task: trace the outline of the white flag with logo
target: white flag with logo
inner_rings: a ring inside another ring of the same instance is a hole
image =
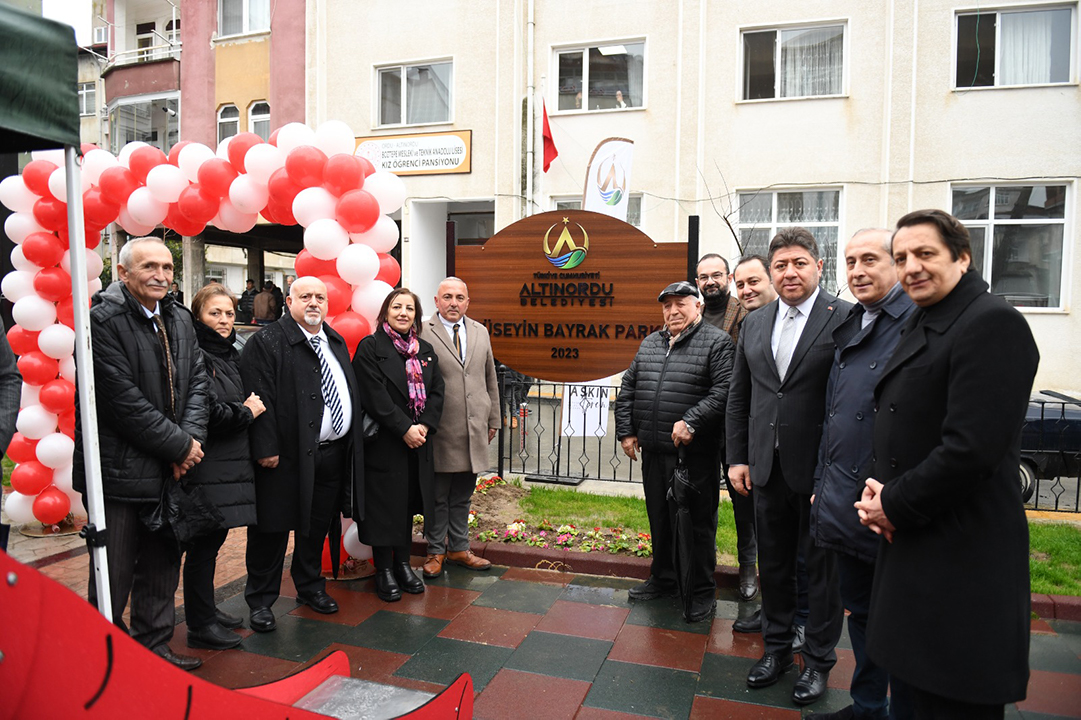
[[[628,194],[633,156],[633,141],[622,138],[608,138],[600,143],[595,150],[588,165],[583,194],[582,209],[604,214],[626,222],[628,210]]]

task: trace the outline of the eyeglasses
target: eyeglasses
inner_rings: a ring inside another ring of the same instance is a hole
[[[725,282],[727,277],[725,273],[717,272],[710,275],[706,275],[702,274],[697,276],[697,281],[704,283],[712,279],[714,282],[721,283]]]

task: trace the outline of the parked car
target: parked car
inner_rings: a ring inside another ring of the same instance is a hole
[[[1081,399],[1053,391],[1045,390],[1031,398],[1022,433],[1020,479],[1023,498],[1027,502],[1036,490],[1037,480],[1060,477],[1077,477],[1081,466]]]

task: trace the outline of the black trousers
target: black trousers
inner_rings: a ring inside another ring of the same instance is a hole
[[[839,573],[841,595],[844,607],[849,611],[848,621],[849,635],[856,664],[851,680],[850,691],[857,720],[885,720],[888,714],[887,691],[890,679],[887,671],[873,662],[866,653],[866,632],[874,573],[874,564],[843,553],[836,553]]]
[[[183,591],[187,626],[191,629],[204,628],[216,622],[216,605],[214,599],[215,586],[214,582],[217,554],[228,536],[228,529],[222,529],[213,533],[202,536],[195,540],[185,553],[183,569]]]
[[[340,510],[341,485],[346,475],[346,442],[340,441],[329,445],[319,446],[315,459],[315,478],[308,534],[294,532],[294,546],[290,572],[298,595],[308,595],[325,590],[326,582],[321,573],[322,549],[333,518]],[[279,596],[285,555],[288,545],[289,531],[263,532],[256,526],[249,526],[247,532],[246,562],[248,575],[245,591],[245,600],[250,608],[271,607]]]
[[[712,453],[687,453],[685,460],[692,485],[699,489],[701,500],[691,508],[693,539],[691,589],[694,598],[712,601],[715,594],[717,511],[719,499],[718,457]],[[651,576],[662,585],[676,586],[674,530],[677,509],[676,502],[666,499],[677,460],[676,454],[650,453],[642,452],[643,487],[653,546]]]
[[[170,537],[148,530],[139,517],[147,504],[118,502],[106,499],[104,503],[106,525],[108,566],[113,622],[150,650],[166,643],[172,638],[175,624],[175,594],[179,581],[181,555],[175,540]],[[93,558],[91,554],[89,568],[88,600],[97,608],[98,604]],[[129,595],[131,599],[131,618],[130,631],[122,619]],[[84,494],[84,506],[88,502]]]
[[[726,487],[733,506],[734,519],[737,536],[737,553],[739,566],[757,563],[757,544],[753,492],[745,496],[736,492],[728,478],[728,468],[726,463],[722,468],[724,475]]]
[[[807,568],[809,616],[805,628],[805,641],[802,654],[806,667],[828,672],[836,662],[835,648],[843,628],[843,612],[834,552],[816,546],[811,540],[809,528],[810,494],[795,493],[784,480],[779,458],[775,457],[770,478],[765,486],[754,486],[757,525],[764,642],[766,652],[784,656],[789,653],[793,637],[793,624],[797,609],[797,555],[802,551]]]

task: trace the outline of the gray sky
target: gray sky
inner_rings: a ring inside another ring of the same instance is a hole
[[[42,0],[42,16],[66,24],[71,25],[75,28],[77,41],[80,46],[89,45],[91,40],[91,19],[92,5],[91,0]]]

